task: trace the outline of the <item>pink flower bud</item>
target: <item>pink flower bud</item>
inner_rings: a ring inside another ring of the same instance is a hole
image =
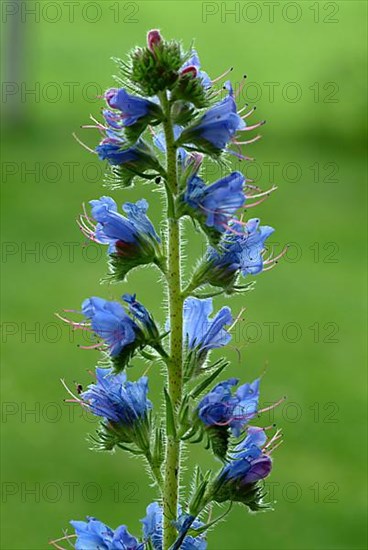
[[[197,77],[198,72],[197,68],[193,65],[191,65],[185,68],[181,71],[181,75],[190,74],[194,77],[193,78]]]
[[[161,43],[162,42],[162,38],[159,30],[155,29],[150,31],[147,34],[147,45],[150,51],[154,53],[154,47]]]

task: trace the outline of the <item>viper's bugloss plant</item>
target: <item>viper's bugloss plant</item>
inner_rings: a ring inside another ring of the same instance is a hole
[[[269,510],[263,481],[272,470],[271,452],[281,443],[280,429],[267,436],[274,426],[256,427],[252,422],[275,405],[262,409],[259,404],[261,378],[241,384],[238,378],[219,379],[229,364],[223,357],[211,363],[211,351],[225,348],[232,341],[232,332],[241,315],[234,315],[230,308],[214,306],[213,297],[247,292],[255,286],[252,277],[273,268],[283,253],[276,255],[267,249],[267,240],[274,230],[256,218],[245,219],[245,210],[262,202],[276,187],[263,192],[239,171],[230,171],[214,182],[208,182],[205,173],[206,162],[216,162],[226,171],[232,158],[251,160],[241,149],[258,140],[260,135],[243,142],[238,134],[259,128],[265,121],[248,126],[247,120],[256,108],[242,114],[245,108],[238,109],[237,96],[230,82],[222,82],[230,70],[214,80],[203,71],[196,51],[185,52],[179,42],[165,40],[157,29],[148,33],[146,47],[135,48],[125,60],[118,59],[117,86],[106,90],[101,123],[92,117],[96,129],[103,136],[92,152],[105,162],[108,172],[104,184],[114,191],[136,184],[150,183],[161,192],[165,207],[160,228],[155,228],[147,214],[149,204],[143,197],[135,203],[116,201],[108,195],[90,200],[77,221],[83,235],[107,248],[108,280],[126,284],[127,273],[141,266],[150,266],[159,271],[166,288],[165,303],[167,322],[162,328],[135,294],[125,293],[116,301],[91,296],[83,301],[80,311],[65,310],[83,316],[78,320],[69,320],[65,315],[60,318],[89,336],[89,345],[80,347],[100,350],[102,359],[95,368],[95,380],[84,389],[79,385],[71,401],[88,410],[100,422],[97,431],[89,436],[94,448],[103,451],[123,451],[144,461],[157,491],[157,500],[147,506],[140,536],[131,535],[124,523],[115,529],[88,515],[86,521],[71,521],[74,532],[51,542],[58,549],[66,542],[79,550],[206,550],[206,535],[230,510],[233,503],[240,503],[252,511]],[[206,243],[206,250],[193,269],[191,277],[185,282],[182,269],[185,257],[182,228],[187,218],[201,231]],[[214,457],[213,467],[205,472],[197,465],[190,491],[182,484],[183,464],[191,447],[203,441]],[[150,368],[163,367],[162,398],[166,413],[162,419],[160,405],[150,401],[147,362]],[[212,508],[226,504],[226,510],[211,518]]]

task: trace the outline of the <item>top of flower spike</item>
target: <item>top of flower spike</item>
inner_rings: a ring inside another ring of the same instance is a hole
[[[147,45],[149,50],[153,53],[156,46],[162,42],[162,37],[159,30],[155,29],[148,31],[147,36]]]

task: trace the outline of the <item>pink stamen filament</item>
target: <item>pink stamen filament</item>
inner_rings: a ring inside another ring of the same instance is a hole
[[[225,209],[224,207],[219,207],[216,209],[215,210],[204,207],[202,204],[199,204],[199,207],[204,211],[210,213],[221,215],[226,215],[230,216],[233,212]]]
[[[260,199],[254,203],[248,204],[246,205],[246,209],[251,208],[260,204],[266,200],[267,200],[268,196],[264,197]]]
[[[57,313],[54,315],[64,322],[70,325],[75,329],[79,329],[91,331],[90,325],[91,324],[85,321],[79,322],[75,322],[68,319],[64,317]]]
[[[241,232],[232,228],[231,226],[225,223],[222,223],[223,227],[228,231],[238,236],[244,236],[244,233]],[[243,222],[237,221],[237,223],[245,223]]]
[[[275,428],[275,425],[273,424],[270,425],[262,428],[263,431],[269,430]]]
[[[80,227],[82,231],[87,232],[87,235],[91,234],[93,237],[96,230],[96,226],[92,227],[91,227],[87,224],[89,223],[88,220],[85,219],[83,215],[81,215],[79,219],[77,221],[78,226]]]
[[[83,403],[82,402],[70,389],[66,384],[64,380],[62,379],[60,379],[61,382],[64,387],[69,395],[77,402]]]
[[[98,154],[97,153],[96,151],[92,149],[80,140],[77,135],[73,132],[72,134],[75,140],[84,148],[89,152],[94,154]]]
[[[276,267],[277,263],[275,263],[271,265],[266,267],[266,268],[263,269],[263,272],[265,272],[269,271],[275,267]]]
[[[87,212],[85,203],[83,201],[82,205],[83,211],[83,215],[84,213],[85,218],[91,221],[92,221],[92,223],[94,222],[93,218],[91,218],[88,214],[88,212]]]
[[[57,544],[57,543],[65,540],[66,541],[70,544],[71,544],[69,539],[77,537],[77,535],[75,534],[69,534],[71,535],[66,535],[63,537],[49,542],[50,545],[52,545],[59,550],[65,550],[65,549]]]
[[[249,188],[251,192],[256,191],[261,191],[261,188],[255,185],[251,185],[247,183],[246,182],[245,187],[246,193]],[[249,182],[253,183],[254,181],[255,180],[247,179],[247,182]],[[250,197],[250,193],[248,193],[249,195]]]
[[[242,108],[237,111],[237,114],[240,115],[248,106],[248,104],[245,104]],[[243,118],[242,116],[241,118]]]
[[[268,265],[268,264],[276,262],[278,260],[285,255],[288,249],[288,246],[285,246],[285,247],[280,254],[279,254],[275,257],[274,258],[270,258],[270,257],[264,261],[264,265]]]
[[[276,445],[268,450],[265,454],[270,455],[283,443],[283,440],[280,440]]]
[[[259,410],[258,412],[257,410],[257,414],[261,414],[270,410],[272,410],[278,406],[283,402],[284,402],[286,398],[284,397],[283,396],[280,400],[273,404],[269,406]]]
[[[216,78],[212,80],[212,84],[216,83],[220,80],[225,77],[231,72],[233,71],[233,67],[231,67],[225,71],[221,75]]]
[[[262,121],[260,122],[250,126],[246,126],[246,127],[238,131],[250,131],[258,128],[262,126],[266,123],[266,121]]]
[[[272,437],[263,448],[263,450],[264,450],[270,447],[274,441],[278,440],[282,435],[282,433],[281,429],[277,429],[275,433]]]
[[[256,108],[257,107],[253,107],[250,111],[241,117],[241,118],[245,119],[252,115],[255,112]]]
[[[247,76],[246,78],[245,74],[240,84],[238,89],[234,95],[234,99],[237,99],[242,91],[245,85],[246,80]]]
[[[100,243],[99,242],[96,238],[92,232],[89,232],[84,229],[86,228],[84,228],[77,222],[80,229],[83,234],[87,239],[92,241],[96,243]]]
[[[235,141],[233,142],[237,145],[245,145],[253,143],[261,139],[262,137],[261,135],[257,135],[252,139],[244,141]]]
[[[277,186],[272,186],[271,188],[267,190],[257,194],[253,194],[252,193],[251,198],[257,198],[262,197],[268,195],[277,189]]]
[[[216,422],[213,424],[220,426],[228,426],[231,422],[239,420],[243,420],[245,421],[251,418],[264,412],[274,408],[280,404],[286,398],[282,398],[281,400],[274,404],[269,407],[256,411],[248,413],[236,415],[233,416],[229,419],[223,422]],[[264,450],[268,449],[273,443],[282,437],[281,429],[278,429],[274,435],[268,443],[263,449]],[[265,430],[270,429],[274,427],[273,425],[262,429]],[[230,408],[230,405],[227,406]]]
[[[242,154],[241,149],[241,148],[233,139],[232,142],[237,147],[238,151],[236,152],[229,149],[228,150],[229,153],[234,155],[241,159],[241,160],[254,161],[255,159],[256,158],[246,156]]]
[[[241,318],[242,315],[246,309],[244,306],[240,311],[238,315],[232,324],[228,329],[228,333],[229,332],[234,328]]]
[[[100,123],[91,113],[89,119],[91,120],[100,127],[104,129],[105,130],[109,129],[105,126],[101,123]]]
[[[90,345],[91,346],[79,346],[80,349],[87,350],[98,349],[105,346],[104,342],[98,342],[98,343]]]

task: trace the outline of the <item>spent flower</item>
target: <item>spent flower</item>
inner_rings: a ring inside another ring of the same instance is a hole
[[[271,446],[280,436],[279,431],[267,444],[267,437],[264,429],[262,428],[251,426],[248,430],[246,438],[234,449],[230,455],[230,461],[224,466],[215,479],[211,488],[211,498],[216,502],[221,503],[227,501],[233,501],[242,503],[254,511],[269,507],[263,502],[264,494],[262,487],[257,483],[269,475],[272,469]]]

